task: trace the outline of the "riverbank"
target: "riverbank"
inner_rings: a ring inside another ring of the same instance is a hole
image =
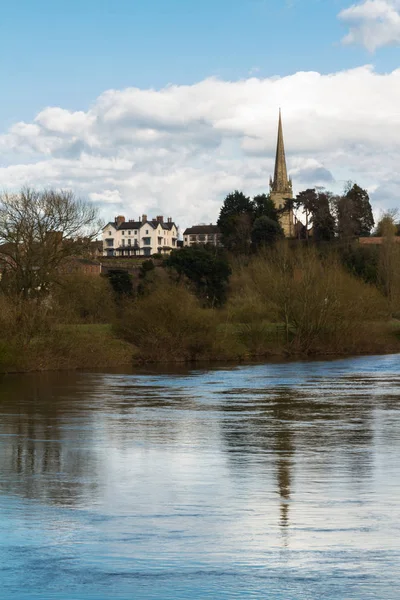
[[[3,341],[0,346],[0,372],[19,372],[88,369],[105,367],[109,368],[132,364],[134,350],[132,345],[116,337],[113,333],[111,324],[83,324],[81,325],[60,325],[49,331],[33,337],[29,341],[22,345],[16,340]]]
[[[145,261],[135,281],[126,271],[117,271],[107,277],[90,277],[77,273],[60,276],[49,293],[39,297],[26,298],[13,294],[0,294],[0,372],[12,372],[112,368],[144,364],[186,364],[220,362],[238,363],[293,358],[348,356],[395,353],[400,352],[400,283],[383,290],[380,277],[374,284],[346,269],[333,252],[325,254],[314,248],[296,249],[283,245],[264,253],[248,257],[231,258],[231,264],[203,248],[194,249],[188,254],[177,254],[175,266],[165,263],[164,267],[155,267],[152,261]],[[225,273],[224,286],[220,281]]]
[[[131,343],[118,337],[111,324],[59,325],[52,330],[34,337],[22,346],[15,341],[2,342],[0,346],[0,373],[16,373],[21,372],[82,370],[139,366],[147,364],[207,364],[211,362],[240,363],[263,360],[272,361],[299,358],[315,358],[342,357],[347,356],[400,353],[400,320],[394,320],[387,323],[370,324],[368,337],[364,338],[364,343],[361,348],[357,339],[357,348],[351,343],[335,349],[329,346],[324,346],[323,341],[310,352],[301,352],[297,347],[285,344],[283,326],[279,324],[260,322],[257,327],[244,324],[234,327],[230,324],[217,327],[214,343],[203,352],[199,352],[195,357],[184,357],[180,354],[167,354],[160,348],[159,359],[154,354],[150,356]]]

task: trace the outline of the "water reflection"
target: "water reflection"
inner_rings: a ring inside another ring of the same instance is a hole
[[[27,497],[61,505],[73,505],[82,492],[81,487],[86,485],[87,473],[97,468],[93,447],[90,442],[92,435],[90,426],[91,420],[84,408],[88,389],[86,385],[81,386],[71,383],[69,377],[52,374],[4,378],[1,387],[0,412],[1,412],[0,465],[2,476],[0,483],[0,490],[22,494]],[[89,487],[93,490],[93,480]]]
[[[38,593],[53,568],[61,581],[51,597],[81,598],[85,579],[85,596],[131,598],[127,589],[135,573],[139,598],[262,597],[267,579],[274,598],[322,597],[387,598],[387,589],[398,583],[400,518],[398,504],[400,427],[398,400],[400,381],[398,357],[373,357],[345,361],[254,366],[226,369],[134,374],[41,374],[5,377],[0,384],[0,502],[7,517],[0,521],[0,537],[4,558],[0,576],[8,586],[8,597],[18,597],[18,577],[25,581],[24,569],[33,577],[31,590]],[[174,583],[164,581],[150,591],[146,582],[160,572],[174,576]],[[31,571],[29,545],[35,544],[35,555],[43,571]],[[61,563],[51,567],[47,547]],[[383,570],[387,587],[378,586]],[[16,554],[16,548],[26,548],[26,555]],[[375,597],[369,590],[380,589]]]

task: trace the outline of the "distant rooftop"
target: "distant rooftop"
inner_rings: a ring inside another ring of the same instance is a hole
[[[221,233],[217,225],[210,224],[208,225],[198,225],[188,228],[184,231],[183,235],[208,234],[217,234]]]

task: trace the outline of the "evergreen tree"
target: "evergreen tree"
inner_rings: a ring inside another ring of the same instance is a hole
[[[131,275],[124,269],[120,269],[116,268],[114,269],[109,269],[107,275],[112,288],[117,297],[126,296],[133,296],[133,284]]]
[[[356,184],[354,184],[352,188],[346,193],[346,198],[351,201],[353,205],[354,217],[357,223],[357,235],[362,236],[368,236],[374,226],[374,219],[368,193],[365,189],[363,189]]]
[[[279,237],[281,231],[281,227],[279,221],[279,212],[269,194],[260,194],[255,196],[252,200],[241,192],[236,190],[225,198],[224,203],[221,209],[219,218],[217,222],[221,232],[223,245],[230,251],[245,254],[249,252],[253,234],[252,233],[255,222],[262,217],[273,223],[270,227],[270,231],[275,231]],[[265,230],[268,221],[261,221]],[[258,230],[259,226],[255,228]]]
[[[315,189],[306,189],[298,194],[295,201],[297,209],[301,207],[304,212],[305,216],[305,228],[306,240],[309,234],[308,227],[312,219],[312,215],[317,211],[318,197]]]
[[[196,294],[210,306],[218,306],[223,304],[226,298],[227,285],[231,271],[228,261],[223,250],[211,245],[195,245],[177,250],[173,250],[165,262],[165,266],[173,268],[178,273],[179,279],[184,276],[193,284]]]
[[[336,202],[336,207],[339,236],[343,238],[358,237],[368,236],[374,226],[374,219],[372,209],[367,191],[356,184],[349,185],[344,195],[338,198]]]
[[[317,201],[313,209],[312,216],[313,232],[313,236],[316,241],[331,241],[335,235],[335,221],[334,217],[331,213],[330,206],[330,194],[327,192],[319,192],[317,195]]]
[[[252,242],[255,249],[265,246],[273,245],[276,241],[284,236],[281,225],[276,221],[266,216],[262,216],[257,218],[254,222],[251,234]]]
[[[270,194],[261,194],[254,196],[253,200],[254,208],[254,214],[255,218],[258,218],[264,216],[276,222],[279,222],[279,209],[275,205],[271,198]]]
[[[222,206],[217,224],[221,232],[223,245],[229,250],[241,253],[249,252],[251,231],[255,215],[254,202],[241,191],[236,190],[226,197]]]

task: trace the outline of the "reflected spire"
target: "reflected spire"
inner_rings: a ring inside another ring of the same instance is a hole
[[[283,531],[287,530],[290,523],[289,518],[289,513],[291,489],[292,477],[291,473],[292,463],[292,458],[294,453],[293,434],[289,424],[290,420],[287,413],[291,405],[292,399],[284,394],[277,398],[277,403],[274,410],[274,417],[279,425],[275,433],[274,447],[276,458],[276,472],[277,482],[280,499],[280,525]]]

